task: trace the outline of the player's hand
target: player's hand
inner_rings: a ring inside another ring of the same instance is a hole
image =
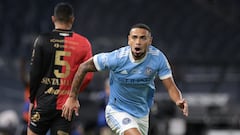
[[[182,100],[178,100],[176,103],[176,104],[182,111],[185,116],[188,116],[188,104],[186,100],[184,99],[180,99]]]
[[[62,114],[61,116],[70,121],[71,121],[73,112],[74,112],[77,117],[79,115],[78,111],[80,107],[80,105],[78,99],[70,97],[68,97],[65,103],[62,108]]]

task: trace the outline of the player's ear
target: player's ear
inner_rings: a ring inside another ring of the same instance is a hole
[[[128,36],[128,42],[127,40],[128,44],[129,46],[130,44],[129,45],[130,41],[130,33]]]
[[[75,18],[73,17],[70,18],[68,23],[70,23],[72,25],[74,22]]]
[[[54,16],[51,16],[52,21],[54,24],[56,20]]]
[[[152,43],[153,37],[151,36],[149,40],[149,44],[151,45]]]
[[[74,17],[71,17],[70,22],[71,20],[71,24],[73,24],[75,19]]]

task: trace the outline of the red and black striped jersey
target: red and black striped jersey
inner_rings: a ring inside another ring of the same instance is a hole
[[[36,102],[35,106],[39,108],[48,109],[55,109],[59,110],[62,109],[62,106],[66,100],[71,89],[72,81],[77,70],[80,64],[89,59],[92,55],[92,50],[91,45],[87,38],[70,30],[64,30],[56,29],[49,33],[39,35],[35,41],[32,56],[30,70],[30,99],[31,103]],[[85,77],[84,81],[82,84],[80,91],[82,91],[90,81],[93,77],[93,73],[88,73]]]

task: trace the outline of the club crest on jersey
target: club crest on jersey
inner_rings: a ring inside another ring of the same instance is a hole
[[[131,119],[127,118],[124,118],[122,121],[123,124],[126,125],[130,123],[131,123]]]
[[[153,73],[153,69],[152,69],[148,67],[145,69],[145,75],[149,75],[148,76],[152,74]]]
[[[36,113],[32,115],[31,120],[34,122],[36,122],[40,120],[40,116],[39,112],[36,112]]]

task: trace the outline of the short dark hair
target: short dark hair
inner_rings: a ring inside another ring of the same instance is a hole
[[[131,28],[130,30],[134,28],[141,28],[146,30],[149,31],[150,35],[151,34],[151,30],[149,26],[143,23],[136,23],[138,24],[134,24]]]
[[[68,23],[74,15],[73,10],[72,4],[71,6],[69,3],[60,2],[62,3],[59,3],[55,6],[54,11],[54,15],[58,21],[66,23]]]

